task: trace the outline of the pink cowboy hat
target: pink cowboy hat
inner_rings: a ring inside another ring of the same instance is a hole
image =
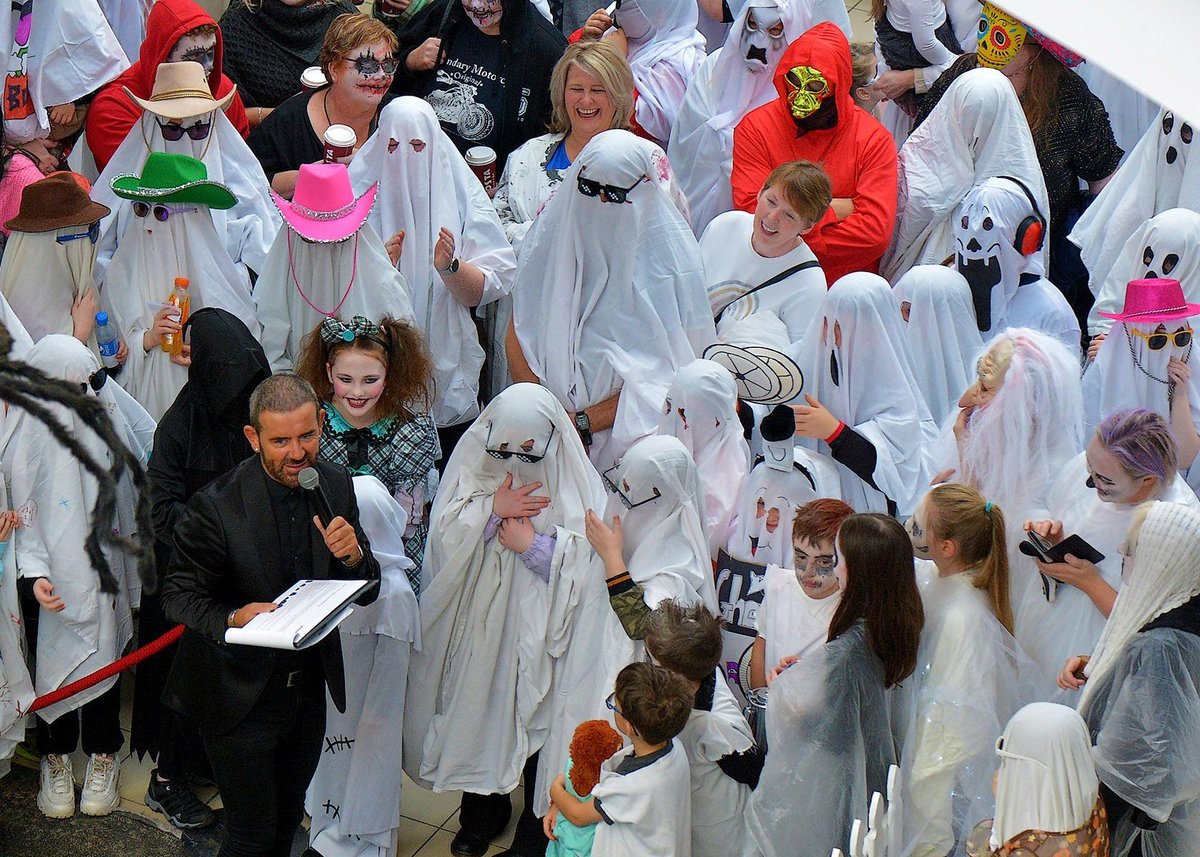
[[[1133,280],[1127,284],[1123,311],[1119,313],[1097,312],[1102,316],[1121,322],[1141,324],[1164,322],[1200,315],[1200,304],[1186,302],[1179,280],[1158,278]]]
[[[348,239],[360,229],[368,217],[376,196],[378,184],[374,184],[360,197],[355,200],[346,165],[338,163],[316,163],[300,165],[292,201],[287,201],[272,190],[272,197],[287,225],[304,238],[315,243],[335,243]]]

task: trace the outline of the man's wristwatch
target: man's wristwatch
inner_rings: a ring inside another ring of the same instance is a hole
[[[442,270],[442,273],[454,274],[458,272],[462,263],[458,257],[454,257],[445,269]]]
[[[580,436],[582,443],[586,446],[591,446],[593,440],[592,436],[590,419],[584,410],[578,410],[574,416],[574,424],[576,429]]]

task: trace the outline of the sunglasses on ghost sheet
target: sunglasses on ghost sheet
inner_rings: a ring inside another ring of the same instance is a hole
[[[205,139],[210,135],[212,120],[205,122],[199,122],[186,127],[179,123],[172,122],[164,123],[159,120],[158,124],[163,137],[166,141],[178,141],[182,139],[185,133],[192,140],[196,141]]]
[[[607,203],[621,204],[629,202],[628,194],[641,183],[649,181],[648,177],[644,175],[628,188],[623,188],[601,183],[597,181],[585,178],[581,171],[577,178],[577,185],[580,193],[588,197],[599,197],[600,201]]]
[[[103,367],[90,375],[87,382],[80,384],[81,392],[86,393],[88,388],[97,393],[103,388],[110,374],[110,370],[106,367]]]
[[[1183,328],[1171,333],[1157,331],[1149,333],[1132,328],[1128,328],[1129,333],[1145,340],[1150,351],[1157,351],[1166,348],[1172,341],[1177,349],[1186,347],[1192,342],[1193,332],[1192,328]]]
[[[635,503],[630,500],[615,482],[615,473],[620,466],[619,462],[601,473],[602,480],[608,490],[616,494],[624,507],[628,510],[639,507],[660,498],[661,494],[657,488],[652,486],[652,495],[645,499]]]
[[[528,463],[538,463],[544,459],[555,432],[555,427],[551,425],[551,433],[547,439],[546,444],[541,454],[534,454],[527,452],[504,449],[495,449],[491,447],[490,440],[493,424],[489,428],[487,437],[485,441],[485,450],[489,456],[502,460],[507,460],[514,457],[521,461]]]
[[[100,225],[98,221],[91,224],[86,231],[63,235],[55,236],[56,243],[60,244],[66,244],[72,241],[88,238],[93,245],[98,241]]]
[[[135,216],[143,218],[153,213],[155,220],[166,223],[172,214],[198,211],[198,207],[190,206],[174,206],[163,204],[150,204],[143,201],[133,201],[132,206]]]

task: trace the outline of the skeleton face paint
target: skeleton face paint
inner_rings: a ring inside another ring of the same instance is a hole
[[[190,61],[200,63],[204,68],[206,75],[211,75],[215,66],[216,34],[201,35],[193,31],[182,36],[176,43],[167,57],[168,62],[177,62]]]
[[[977,38],[977,56],[979,66],[999,70],[1008,65],[1015,57],[1023,45],[1028,31],[1021,22],[989,3],[984,3],[979,23]]]
[[[804,119],[810,117],[821,107],[823,102],[832,95],[832,91],[824,75],[816,69],[806,66],[798,66],[789,70],[785,76],[785,83],[787,91],[787,98],[791,114],[796,119]]]
[[[494,35],[499,25],[503,12],[503,3],[499,0],[463,0],[462,5],[468,16],[480,31]]]
[[[377,104],[387,92],[391,84],[397,65],[384,43],[369,43],[360,46],[352,51],[345,59],[343,69],[335,79],[335,84],[342,88],[348,87],[356,99]]]
[[[786,38],[781,14],[777,8],[766,8],[756,7],[748,10],[741,39],[741,49],[744,61],[748,69],[753,73],[769,71],[775,67],[786,46]]]
[[[805,538],[794,541],[794,564],[797,580],[806,595],[814,599],[823,599],[837,592],[839,588],[836,572],[838,561],[837,551],[832,541],[823,541],[814,543]]]

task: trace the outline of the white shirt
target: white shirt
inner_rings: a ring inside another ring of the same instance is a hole
[[[770,671],[784,656],[797,654],[804,655],[822,646],[827,640],[830,621],[840,602],[840,591],[821,599],[814,599],[806,594],[797,579],[795,570],[775,565],[768,565],[765,574],[765,593],[758,617],[758,634],[766,640],[764,668]]]
[[[649,765],[627,774],[616,774],[617,765],[633,754],[632,746],[623,749],[602,764],[600,780],[592,792],[609,822],[598,823],[592,850],[592,857],[688,857],[691,853],[691,785],[687,755],[677,742],[672,742],[669,752]]]

